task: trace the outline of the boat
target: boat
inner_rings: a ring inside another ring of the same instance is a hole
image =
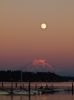
[[[27,90],[12,90],[14,91],[9,91],[10,95],[12,92],[12,94],[16,95],[37,95],[41,93],[37,90],[30,90],[30,92]],[[29,94],[29,93],[30,93],[31,94]]]
[[[10,93],[9,92],[4,90],[0,90],[0,95],[9,95]]]

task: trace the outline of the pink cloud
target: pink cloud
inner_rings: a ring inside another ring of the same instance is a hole
[[[49,65],[46,59],[36,59],[34,60],[33,60],[32,64],[35,65],[40,65],[45,66],[49,66]]]

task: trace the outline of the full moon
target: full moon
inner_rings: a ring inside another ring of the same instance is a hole
[[[42,23],[41,26],[41,27],[43,30],[46,29],[47,26],[46,23]]]

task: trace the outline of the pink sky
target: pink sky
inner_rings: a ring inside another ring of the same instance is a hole
[[[38,1],[32,0],[11,0],[13,1],[7,0],[1,0],[0,3],[0,64],[5,66],[6,64],[9,65],[22,65],[33,60],[33,59],[40,58],[48,59],[48,62],[58,67],[55,68],[60,71],[64,66],[64,69],[73,69],[74,65],[74,1],[72,0],[36,0]],[[41,30],[40,25],[42,22],[46,22],[47,24],[47,29],[43,31]]]

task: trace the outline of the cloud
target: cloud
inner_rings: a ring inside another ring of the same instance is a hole
[[[37,65],[48,66],[49,65],[46,59],[35,59],[34,61],[33,59],[32,65]]]
[[[34,59],[32,62],[32,67],[30,67],[34,69],[33,70],[39,71],[43,71],[48,72],[49,71],[53,71],[53,66],[52,65],[48,63],[47,59],[42,59],[38,58],[40,59]]]
[[[53,70],[53,66],[51,64],[50,65],[46,59],[44,59],[38,58],[40,59],[35,59],[30,63],[26,65],[23,69],[24,70],[28,72],[28,71],[31,72],[52,72]]]

